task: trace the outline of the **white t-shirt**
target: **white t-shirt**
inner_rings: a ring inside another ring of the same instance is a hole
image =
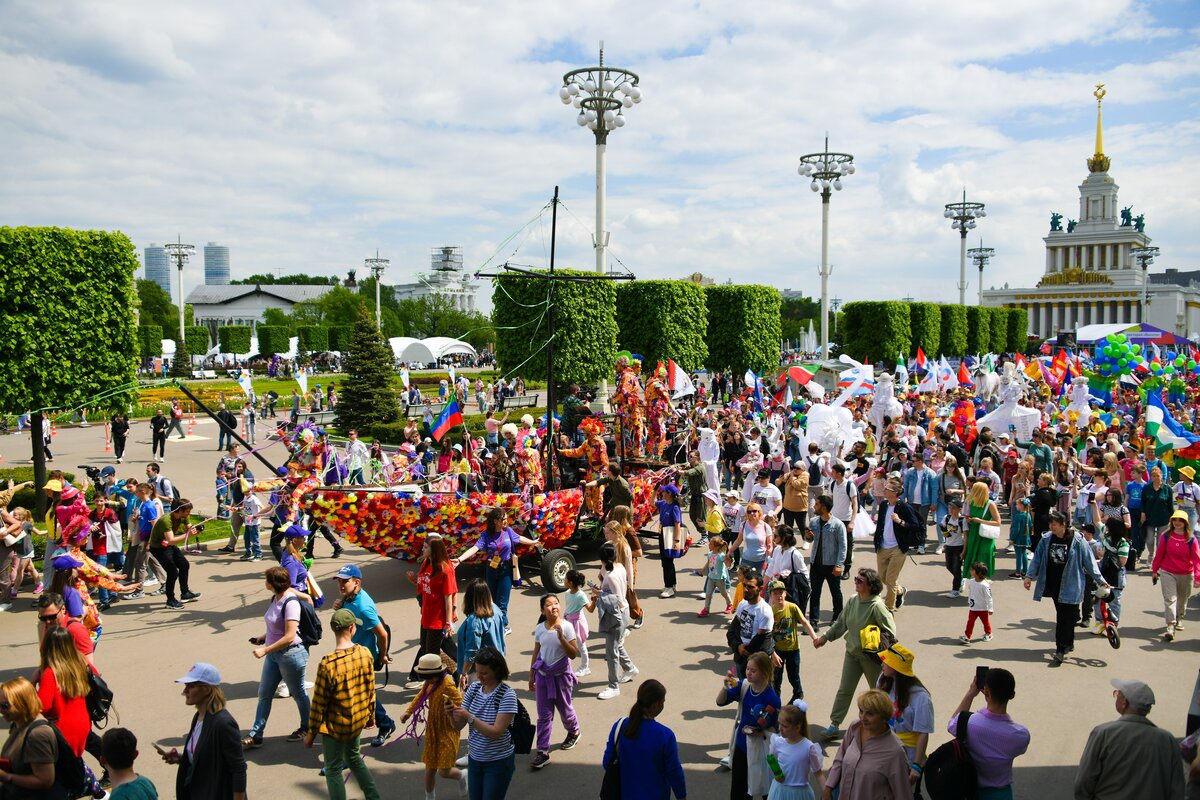
[[[833,501],[831,515],[843,522],[851,521],[851,499],[857,497],[858,493],[857,487],[850,478],[845,478],[840,484],[835,481],[831,484],[829,494]]]
[[[739,604],[735,613],[735,618],[739,621],[740,629],[740,637],[743,644],[747,644],[761,631],[770,632],[774,627],[774,614],[770,605],[760,596],[758,602],[752,605],[748,600],[742,600]]]
[[[601,586],[603,591],[607,591],[616,595],[619,599],[622,609],[628,609],[628,602],[626,598],[627,588],[627,574],[624,567],[620,562],[616,562],[613,567],[613,571],[604,573],[603,574]]]
[[[535,627],[533,634],[536,642],[540,647],[540,657],[547,666],[552,666],[562,660],[566,655],[556,631],[547,629],[544,622]],[[572,625],[564,621],[562,624],[563,638],[569,641],[575,640],[576,636]]]
[[[783,785],[791,787],[808,786],[811,774],[820,770],[823,762],[822,750],[807,738],[803,738],[798,742],[792,745],[780,734],[771,734],[769,748],[776,757],[783,775]]]
[[[892,515],[895,511],[895,506],[887,504],[882,537],[882,548],[894,548],[898,547],[898,541],[895,536],[894,523]]]
[[[766,486],[759,485],[756,481],[752,483],[748,482],[743,490],[743,500],[748,503],[755,502],[762,506],[765,515],[778,515],[779,511],[782,506],[782,495],[778,487],[768,481]]]
[[[785,549],[781,547],[776,547],[770,558],[765,571],[767,580],[784,577],[790,574],[794,569],[807,577],[809,575],[808,568],[801,553],[795,547]]]
[[[979,581],[973,578],[967,582],[968,588],[968,605],[970,611],[993,611],[993,600],[990,580]]]

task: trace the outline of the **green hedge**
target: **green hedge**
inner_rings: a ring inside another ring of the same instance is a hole
[[[1001,307],[993,307],[988,309],[990,316],[990,338],[988,351],[997,354],[1002,354],[1008,351],[1008,331],[1009,309]]]
[[[703,366],[708,354],[706,339],[708,323],[707,304],[703,287],[690,281],[674,280],[647,280],[624,283],[617,287],[617,316],[619,348],[643,355],[647,369],[653,369],[658,362],[666,363],[670,358],[686,371],[697,370]]]
[[[617,351],[616,294],[615,282],[604,280],[557,281],[555,289],[556,324],[554,354],[556,383],[593,384],[612,375],[614,357]],[[545,349],[549,335],[545,313],[549,292],[549,281],[523,275],[505,275],[492,280],[494,286],[492,318],[496,327],[496,357],[501,372],[544,381],[547,377],[547,359]],[[594,271],[556,270],[556,274],[595,277]],[[776,306],[776,329],[778,325],[778,306]]]
[[[0,484],[7,488],[7,481],[12,480],[14,484],[20,484],[26,481],[35,481],[33,466],[21,466],[23,467],[6,468],[0,469]],[[36,504],[37,487],[28,487],[17,490],[8,506],[9,510],[18,507],[23,507],[33,512]],[[76,475],[71,472],[63,472],[68,482],[74,482]],[[44,527],[42,520],[34,519],[34,524],[38,527]],[[130,474],[140,478],[131,467]]]
[[[1028,346],[1028,316],[1026,310],[1013,308],[1008,310],[1006,351],[1014,353],[1025,353]]]
[[[190,326],[185,328],[185,333],[188,351],[192,356],[201,357],[205,356],[212,346],[211,339],[211,332],[209,328],[204,326]]]
[[[298,351],[308,353],[329,351],[329,329],[322,326],[297,326]]]
[[[349,349],[354,326],[338,325],[328,327],[328,349],[344,353]]]
[[[985,307],[977,306],[967,306],[967,335],[966,354],[979,355],[989,351],[991,340],[991,318],[990,310]]]
[[[708,355],[705,365],[714,370],[730,369],[739,375],[749,368],[761,373],[778,367],[779,359],[782,298],[775,287],[756,285],[704,287],[708,315],[707,330]]]
[[[250,353],[252,330],[250,326],[222,326],[217,329],[221,352],[238,355]]]
[[[912,313],[907,303],[895,301],[851,302],[842,308],[845,315],[846,337],[845,352],[853,358],[862,361],[881,361],[892,365],[899,355],[914,352],[911,333],[911,321]]]
[[[964,355],[967,351],[967,340],[968,322],[967,307],[953,304],[947,304],[940,307],[942,319],[939,347],[940,354],[952,357],[958,357]]]
[[[914,358],[919,345],[922,349],[926,356],[930,358],[936,358],[941,351],[941,314],[940,307],[933,303],[915,302],[910,304],[911,352],[906,354]]]
[[[286,353],[290,346],[290,337],[288,329],[283,326],[258,325],[257,329],[258,339],[258,354],[264,356]]]
[[[140,355],[144,358],[152,358],[161,356],[163,333],[162,327],[158,325],[142,325],[137,328],[138,347]]]

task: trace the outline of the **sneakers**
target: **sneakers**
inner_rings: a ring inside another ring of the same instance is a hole
[[[1023,578],[1025,574],[1019,571],[1009,573],[1009,577],[1014,578]]]
[[[165,592],[163,588],[158,588],[148,593],[148,596],[154,597],[163,595]]]
[[[1164,634],[1164,639],[1169,642],[1174,640],[1175,636],[1175,626],[1168,625]]]
[[[619,683],[629,683],[639,674],[639,670],[636,666],[633,666],[619,678]]]
[[[959,642],[966,645],[971,643],[971,638],[964,634],[959,636]]]
[[[590,667],[585,667],[577,670],[576,669],[574,673],[577,678],[582,678],[590,675],[591,673]]]
[[[1052,664],[1057,665],[1061,665],[1065,660],[1066,654],[1055,650],[1051,657]]]
[[[262,746],[263,742],[262,735],[256,736],[248,736],[244,738],[242,744],[244,749],[256,749]]]
[[[286,737],[286,741],[292,742],[301,741],[306,737],[307,733],[306,729],[302,728],[298,728]]]
[[[990,642],[993,638],[993,634],[989,633],[986,633],[983,637],[983,641],[986,642]]]
[[[578,733],[573,735],[569,734],[563,742],[560,747],[561,750],[571,750],[577,745],[580,736]]]
[[[659,597],[663,599],[671,598],[676,595],[676,591],[674,587],[666,587],[659,593]]]
[[[43,593],[44,589],[44,584],[40,580],[35,587],[34,593],[39,595]]]
[[[925,546],[919,546],[917,549],[917,554],[920,555],[924,555],[926,554],[926,550]]]
[[[942,596],[949,598],[959,598],[961,595],[961,591],[951,590],[947,592]]]
[[[1184,627],[1181,621],[1177,621],[1174,627],[1177,632],[1180,632],[1184,630]]]
[[[166,603],[166,608],[172,610],[179,610],[184,608],[183,603],[176,600],[168,600]]]
[[[707,617],[710,613],[708,609],[707,608],[703,608],[698,614],[699,617]]]
[[[125,598],[128,600],[142,599],[146,594],[141,590],[128,594]]]
[[[718,764],[718,768],[725,771],[731,771],[731,762],[728,754],[719,760]]]
[[[335,546],[331,558],[336,559],[340,557],[343,551],[343,548],[339,546]],[[465,775],[462,779],[462,783],[464,795],[465,797]]]
[[[541,751],[537,751],[534,756],[530,764],[531,768],[535,770],[540,770],[550,762],[550,756],[548,752]]]
[[[835,724],[831,724],[820,732],[820,735],[825,739],[829,739],[840,738],[841,732]]]
[[[734,608],[732,604],[730,604],[726,606],[724,613],[729,614],[733,613]]]
[[[228,546],[220,548],[218,552],[225,553],[229,553],[231,554],[235,552],[235,547],[226,545]]]
[[[631,629],[639,629],[643,626],[644,618],[637,618],[630,626]]]
[[[276,688],[275,695],[278,698],[287,698],[291,697],[289,688],[286,684],[281,682]]]
[[[253,555],[250,553],[244,553],[240,558],[241,561],[250,561],[253,559]]]
[[[456,760],[455,765],[458,768],[464,770],[468,768],[469,756],[465,755]]]
[[[937,555],[943,555],[945,551],[945,545],[940,545],[936,548],[935,553]]]
[[[8,603],[0,603],[0,612],[4,612],[8,611],[12,609],[12,604]]]
[[[1106,635],[1105,626],[1100,623],[1095,624],[1091,630],[1092,635],[1102,636]]]
[[[607,687],[598,694],[598,699],[603,700],[608,700],[616,697],[620,695],[620,689],[617,687]]]
[[[262,560],[262,558],[261,554],[256,554],[249,560],[252,562],[258,562]]]
[[[197,600],[201,597],[201,593],[191,592],[186,592],[180,595],[180,599],[185,603],[189,602],[193,602]]]
[[[906,590],[903,590],[896,593],[895,604],[896,609],[900,609],[904,603],[904,598],[906,594]]]
[[[394,723],[380,728],[377,736],[373,738],[369,744],[372,747],[379,747],[383,745],[385,741],[391,737],[395,733],[396,727]]]
[[[160,585],[160,580],[152,576],[143,582],[143,586],[147,587]]]

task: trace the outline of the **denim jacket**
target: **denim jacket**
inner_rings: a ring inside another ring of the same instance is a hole
[[[810,518],[808,526],[812,533],[815,540],[811,550],[812,566],[838,566],[844,564],[847,550],[847,534],[844,523],[831,515],[827,522],[822,522],[819,515],[813,514]],[[819,552],[820,562],[815,561]]]
[[[930,506],[936,501],[938,492],[937,475],[927,465],[920,472],[922,478],[921,497],[915,496],[918,471],[915,467],[908,469],[903,476],[904,499],[915,505]]]
[[[1073,531],[1071,545],[1064,568],[1059,592],[1058,601],[1065,604],[1078,604],[1084,600],[1085,575],[1090,577],[1098,585],[1108,585],[1100,573],[1095,559],[1083,536]],[[1050,533],[1042,537],[1029,564],[1027,574],[1034,582],[1034,598],[1037,602],[1042,599],[1045,587],[1048,565],[1048,549],[1054,533]]]

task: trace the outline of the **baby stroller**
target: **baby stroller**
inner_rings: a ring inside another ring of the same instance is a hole
[[[1110,618],[1107,600],[1112,591],[1109,586],[1101,585],[1096,588],[1095,596],[1099,603],[1099,622],[1104,625],[1104,632],[1112,649],[1119,649],[1121,645],[1120,635],[1116,623]]]

